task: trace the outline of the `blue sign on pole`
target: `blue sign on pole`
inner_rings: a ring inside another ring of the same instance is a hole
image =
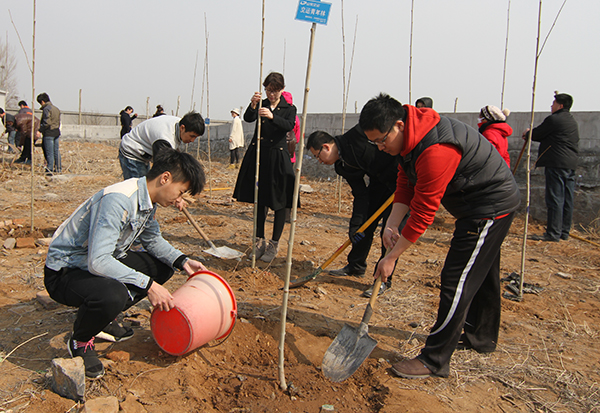
[[[328,3],[316,0],[300,0],[299,3],[296,17],[295,19],[309,22],[322,24],[326,25],[327,23],[331,6],[331,3]]]
[[[205,118],[204,121],[205,125],[210,125],[210,118]]]

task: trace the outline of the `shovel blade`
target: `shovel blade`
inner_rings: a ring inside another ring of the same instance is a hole
[[[221,247],[212,247],[203,251],[204,252],[219,258],[226,259],[235,259],[240,258],[244,255],[243,253],[228,247],[223,246]]]
[[[370,354],[377,345],[377,341],[368,335],[368,324],[362,323],[357,327],[352,327],[345,324],[338,335],[329,347],[324,356],[321,368],[325,376],[334,382],[340,382],[345,380],[353,374]]]
[[[316,271],[309,275],[295,279],[290,281],[289,288],[293,288],[291,289],[297,288],[305,284],[310,281],[314,280],[322,271],[322,268],[318,268]]]

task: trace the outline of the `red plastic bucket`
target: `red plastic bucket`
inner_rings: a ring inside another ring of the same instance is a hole
[[[155,308],[152,313],[151,320],[151,329],[154,339],[160,348],[169,354],[179,356],[195,349],[212,340],[223,338],[230,334],[234,326],[237,313],[237,304],[232,290],[228,284],[221,276],[209,271],[199,271],[191,276],[180,288],[173,293],[175,307],[167,312]]]

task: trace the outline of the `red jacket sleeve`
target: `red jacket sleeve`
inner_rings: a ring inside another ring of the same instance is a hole
[[[410,206],[410,217],[401,234],[409,241],[414,243],[433,221],[436,211],[438,210],[448,184],[452,180],[462,156],[460,149],[450,144],[436,144],[426,149],[418,158],[415,165],[417,176],[416,185],[410,184],[406,175],[400,166],[399,169],[394,202]]]

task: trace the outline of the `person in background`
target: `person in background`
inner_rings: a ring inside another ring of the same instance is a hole
[[[508,144],[507,137],[511,135],[513,132],[512,128],[506,122],[506,118],[510,115],[510,110],[506,108],[502,110],[495,106],[490,105],[483,107],[480,111],[478,121],[479,132],[496,148],[510,169],[510,156],[508,152]]]
[[[366,138],[360,126],[356,125],[343,135],[334,137],[323,131],[313,132],[307,139],[306,147],[319,162],[328,165],[335,165],[335,171],[347,181],[354,197],[351,217],[349,223],[349,236],[353,246],[347,257],[348,264],[342,268],[328,271],[330,275],[363,277],[367,268],[367,261],[376,228],[381,220],[386,221],[391,211],[391,205],[363,232],[356,232],[389,198],[395,192],[398,164],[397,158],[381,151]],[[382,283],[378,295],[382,294],[390,289],[392,284],[392,274],[385,283]],[[363,296],[370,297],[373,292],[373,285],[364,292]],[[380,259],[385,256],[385,249],[382,243],[382,249]]]
[[[156,110],[152,117],[157,117],[163,115],[165,115],[164,108],[160,104],[156,106]]]
[[[150,162],[162,148],[171,148],[179,150],[183,150],[186,144],[194,142],[196,138],[202,135],[205,130],[204,120],[200,114],[195,112],[189,112],[182,118],[166,115],[148,119],[138,125],[122,137],[119,149],[119,159],[124,179],[146,176],[150,168]]]
[[[455,229],[440,277],[440,296],[437,318],[417,358],[403,360],[392,365],[392,372],[403,378],[448,377],[451,357],[457,347],[473,349],[481,353],[494,352],[497,346],[501,315],[500,258],[501,245],[508,232],[520,200],[519,190],[510,170],[499,154],[489,142],[473,128],[457,120],[441,116],[432,109],[403,105],[387,94],[381,94],[367,102],[360,113],[359,122],[368,139],[382,151],[397,157],[399,164],[396,190],[392,211],[385,225],[383,241],[389,253],[378,263],[375,275],[385,282],[393,271],[396,260],[408,250],[414,251],[414,244],[432,222],[441,203],[456,218]],[[410,208],[411,214],[401,233],[397,228]]]
[[[206,268],[198,261],[192,259],[175,248],[162,237],[156,215],[158,205],[165,207],[181,200],[184,193],[196,194],[201,192],[206,181],[202,165],[190,155],[171,149],[164,149],[146,177],[130,179],[110,186],[98,192],[82,204],[56,231],[49,246],[44,271],[44,284],[51,298],[62,304],[78,308],[73,330],[68,340],[68,350],[71,356],[83,358],[86,376],[92,378],[102,377],[105,369],[95,350],[95,337],[117,342],[130,338],[134,331],[118,324],[116,316],[147,296],[152,306],[165,312],[174,308],[173,295],[162,285],[171,278],[175,269],[182,270],[189,275]],[[141,242],[146,252],[137,252],[129,249],[136,239]]]
[[[568,94],[555,92],[554,100],[551,106],[551,115],[545,118],[543,122],[531,131],[531,139],[536,142],[540,142],[536,167],[545,167],[545,199],[547,210],[547,222],[546,231],[542,236],[532,235],[530,239],[554,242],[561,240],[568,240],[572,221],[574,206],[575,172],[578,160],[579,131],[577,123],[570,111],[574,99]],[[523,139],[527,139],[530,133],[528,128],[523,134]]]
[[[31,138],[32,130],[32,111],[24,100],[18,103],[20,109],[15,117],[16,121],[16,126],[18,133],[20,146],[22,146],[21,156],[14,162],[16,163],[31,164],[32,154]],[[34,139],[37,140],[37,138],[40,125],[40,121],[36,116],[34,126]]]
[[[130,106],[128,106],[120,112],[120,117],[121,129],[120,134],[121,138],[126,134],[130,132],[132,128],[132,124],[133,120],[137,118],[137,113],[132,115],[134,109]]]
[[[281,97],[285,84],[283,75],[273,71],[265,79],[263,83],[267,97],[260,105],[262,95],[259,91],[254,93],[244,115],[244,121],[249,122],[256,122],[254,135],[241,164],[233,195],[239,202],[254,203],[254,194],[257,157],[256,140],[261,138],[258,191],[258,204],[256,242],[256,258],[269,263],[277,256],[279,241],[285,225],[285,210],[292,207],[293,193],[295,178],[287,146],[286,138],[287,132],[293,130],[296,114],[296,108]],[[265,224],[268,208],[274,210],[274,218],[272,238],[267,242],[265,238]],[[258,122],[261,122],[261,137],[258,136]]]
[[[433,108],[433,102],[432,98],[428,97],[423,97],[418,99],[417,99],[415,103],[415,107],[420,108]]]
[[[230,112],[232,119],[229,138],[230,163],[228,168],[232,169],[238,167],[239,167],[240,159],[239,148],[244,147],[244,136],[242,123],[240,117],[240,110],[237,108],[233,108]]]
[[[15,146],[15,138],[17,133],[15,116],[4,111],[4,109],[0,107],[0,117],[5,128],[5,132],[8,136],[7,135],[8,141],[8,153],[13,153],[16,151],[13,149]]]
[[[42,113],[40,126],[38,134],[43,138],[42,145],[43,151],[46,161],[46,175],[51,175],[55,173],[60,173],[62,169],[61,164],[61,158],[59,146],[61,117],[61,113],[59,109],[51,103],[50,99],[47,93],[41,93],[36,97],[37,102],[41,105]]]

